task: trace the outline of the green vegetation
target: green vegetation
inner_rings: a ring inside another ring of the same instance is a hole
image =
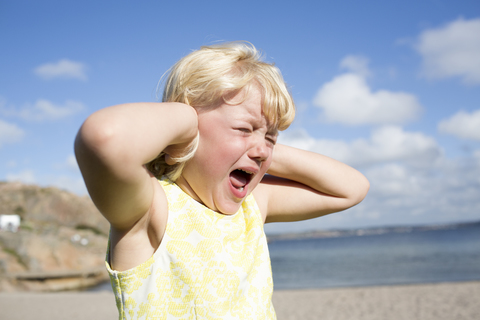
[[[88,230],[92,232],[97,235],[102,235],[100,236],[108,237],[108,235],[104,233],[104,232],[99,229],[95,227],[83,224],[80,224],[75,227],[76,230]]]
[[[25,230],[31,232],[35,231],[34,230],[34,229],[31,224],[27,223],[23,223],[23,221],[20,225],[20,229]]]
[[[2,247],[4,248],[2,248],[5,253],[9,254],[14,257],[17,261],[19,263],[23,266],[28,270],[28,266],[22,258],[14,249],[8,248]]]
[[[13,210],[14,214],[18,215],[22,218],[24,218],[24,216],[26,212],[23,206],[18,206]]]

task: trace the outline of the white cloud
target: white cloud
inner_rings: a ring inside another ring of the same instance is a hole
[[[411,225],[441,223],[448,223],[480,220],[480,196],[480,150],[478,150],[473,157],[449,160],[442,157],[426,168],[421,168],[410,166],[406,163],[388,163],[374,165],[362,171],[370,182],[370,190],[364,201],[358,205],[348,210],[317,219],[305,221],[293,224],[269,224],[265,227],[267,232],[287,232],[317,229],[340,228],[398,225]]]
[[[84,182],[80,174],[76,175],[77,176],[65,175],[52,176],[46,179],[47,184],[63,189],[67,190],[81,196],[87,195],[88,193]]]
[[[297,129],[292,128],[280,133],[278,137],[278,142],[282,144],[288,145],[300,149],[312,151],[313,147],[317,144],[317,140],[309,135],[303,128]]]
[[[468,20],[461,18],[439,28],[426,30],[420,34],[416,47],[417,51],[423,56],[423,73],[426,77],[434,79],[452,77],[460,77],[465,83],[472,84],[480,84],[480,18]]]
[[[68,156],[66,160],[66,164],[67,168],[68,168],[73,171],[77,172],[79,169],[75,156],[72,154]]]
[[[7,168],[15,168],[17,165],[17,161],[13,160],[11,160],[7,162],[6,165]]]
[[[81,196],[87,195],[88,193],[84,182],[82,178],[78,169],[77,169],[75,174],[68,173],[51,175],[46,174],[40,175],[38,178],[32,169],[25,169],[20,171],[7,173],[5,177],[5,181],[15,182],[21,182],[27,184],[35,184],[45,186],[55,186],[55,187],[67,190]]]
[[[17,125],[6,122],[0,119],[0,147],[4,144],[17,142],[21,140],[25,134],[25,132],[20,128]]]
[[[71,79],[76,79],[84,81],[88,80],[86,73],[86,68],[85,64],[78,62],[73,61],[66,59],[62,59],[55,63],[49,63],[43,64],[34,69],[34,73],[38,76],[44,79],[48,80],[56,78]]]
[[[56,120],[67,117],[81,111],[85,109],[84,105],[80,102],[68,100],[62,105],[57,105],[50,101],[45,99],[39,99],[32,105],[27,104],[19,110],[13,108],[5,109],[7,108],[0,109],[4,115],[18,117],[28,121],[35,121]]]
[[[469,139],[476,140],[480,141],[480,110],[476,110],[471,113],[468,113],[464,111],[460,111],[448,119],[442,120],[438,126],[438,130],[443,133],[451,134],[457,137],[464,139]]]
[[[397,165],[375,166],[365,172],[371,183],[371,191],[372,209],[377,208],[381,210],[384,217],[388,217],[388,211],[402,212],[406,215],[402,219],[414,221],[418,219],[426,221],[461,221],[479,219],[478,210],[480,199],[478,195],[480,191],[480,163],[473,158],[452,160],[442,159],[429,168],[420,170],[404,165]],[[397,218],[395,222],[402,221]]]
[[[350,142],[339,140],[315,139],[310,136],[302,129],[284,132],[279,138],[279,142],[299,148],[324,154],[331,157],[354,166],[366,166],[381,163],[397,162],[400,161],[416,167],[425,167],[431,165],[440,158],[443,152],[435,140],[431,137],[427,136],[420,132],[407,132],[397,126],[384,126],[373,131],[369,139],[357,139]]]
[[[368,67],[368,63],[369,63],[368,59],[366,57],[353,55],[349,55],[344,58],[340,63],[340,67],[349,71],[356,74],[366,77],[371,75],[371,73]]]
[[[363,75],[352,73],[347,73],[336,77],[331,81],[322,86],[314,99],[314,105],[320,107],[324,112],[323,114],[327,121],[341,123],[349,125],[378,124],[401,124],[417,118],[422,109],[422,107],[414,95],[402,92],[394,92],[383,90],[372,92],[367,83]]]
[[[68,170],[70,174],[72,173],[76,174],[80,174],[80,170],[77,163],[75,156],[71,154],[67,156],[67,158],[62,162],[58,163],[54,163],[53,166],[57,172],[58,171]]]
[[[35,176],[33,170],[27,169],[17,173],[10,173],[6,175],[6,180],[9,181],[17,181],[29,184],[37,183],[36,182]]]
[[[476,150],[475,152],[474,150],[474,156],[478,161],[480,164],[480,150]],[[478,176],[479,180],[479,184],[480,182],[480,175]]]

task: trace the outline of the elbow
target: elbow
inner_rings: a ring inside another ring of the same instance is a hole
[[[363,176],[363,180],[362,185],[360,188],[361,192],[360,193],[359,202],[361,202],[366,196],[370,188],[370,183],[367,178]]]
[[[369,190],[370,186],[370,184],[368,180],[365,176],[361,175],[360,175],[355,184],[356,185],[355,190],[355,192],[350,196],[351,206],[354,206],[358,204],[363,201],[367,194]]]
[[[101,115],[94,113],[86,119],[77,134],[74,145],[75,154],[78,162],[80,162],[84,159],[88,159],[92,157],[95,157],[103,159],[110,153],[111,146],[114,145],[115,135],[115,126],[109,121],[105,121]]]

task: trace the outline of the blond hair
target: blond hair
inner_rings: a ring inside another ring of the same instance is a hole
[[[179,102],[190,105],[195,108],[204,108],[215,107],[224,102],[227,94],[237,92],[255,83],[259,85],[263,93],[263,101],[262,105],[263,113],[269,122],[281,131],[287,129],[295,117],[295,105],[279,69],[274,65],[263,61],[261,54],[253,45],[247,42],[232,42],[208,46],[204,46],[181,59],[170,69],[166,80],[162,98],[162,102]],[[197,147],[199,136],[195,140],[182,157],[173,159],[178,163],[169,167],[165,161],[165,153],[161,153],[158,157],[146,166],[157,177],[167,175],[173,182],[180,176],[186,161],[193,157]]]

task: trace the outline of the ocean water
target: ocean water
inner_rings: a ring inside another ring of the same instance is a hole
[[[293,289],[368,286],[465,281],[480,280],[480,223],[437,230],[418,230],[414,229],[409,232],[387,232],[382,234],[294,240],[281,240],[269,242],[269,246],[275,289]]]

